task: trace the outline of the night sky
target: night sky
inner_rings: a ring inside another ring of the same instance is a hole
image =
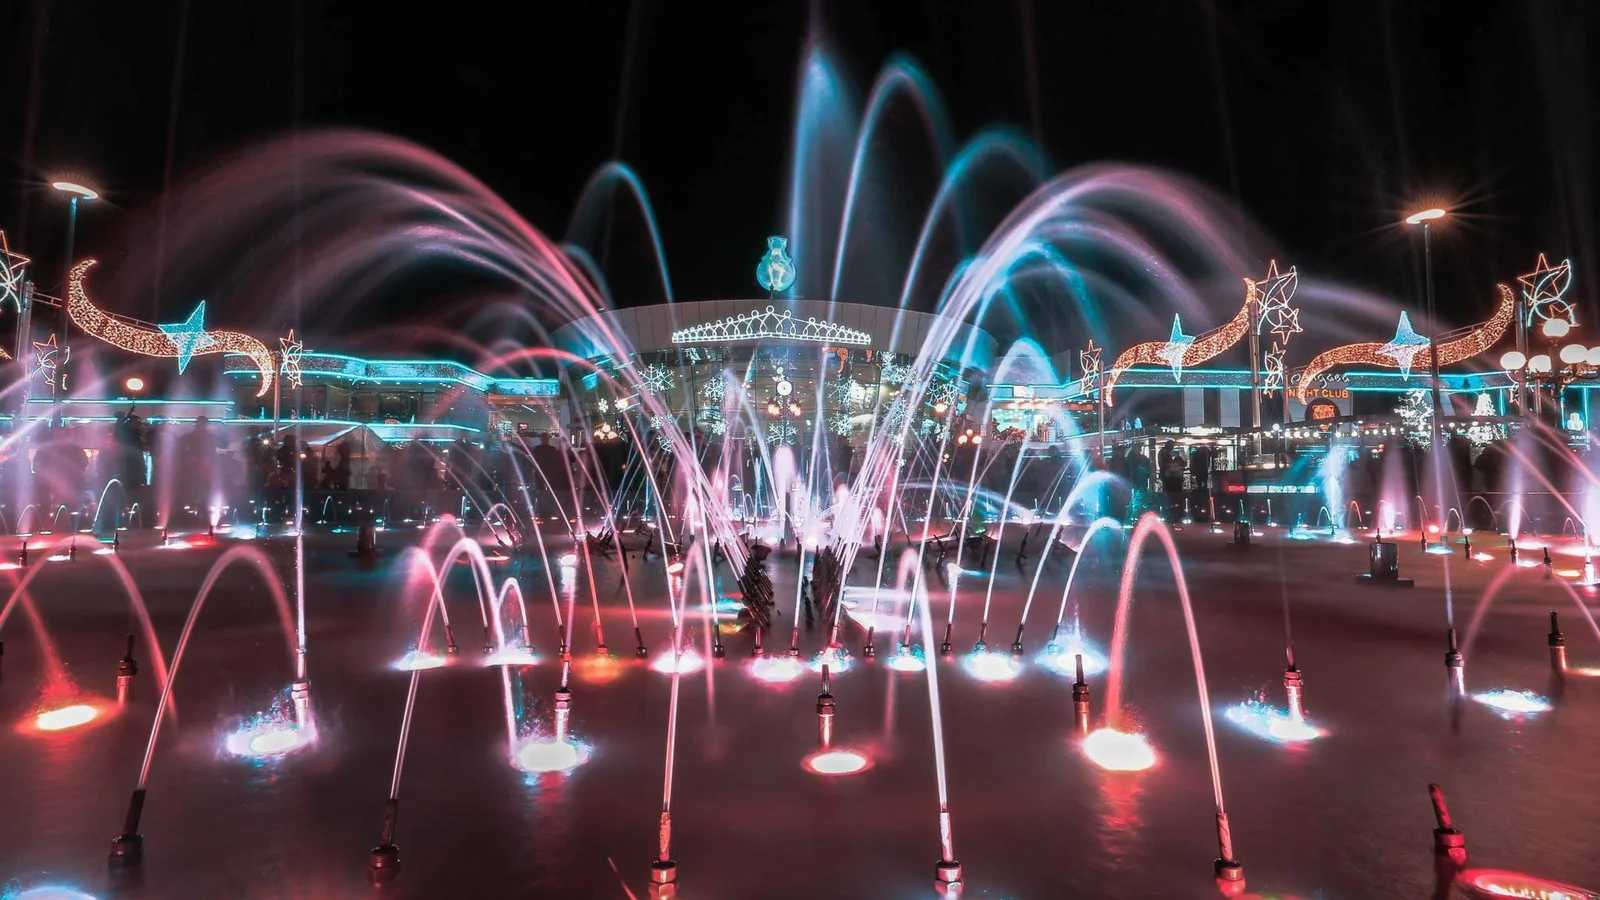
[[[109,264],[156,221],[162,189],[234,150],[294,127],[353,126],[387,131],[430,146],[477,175],[544,232],[562,235],[584,179],[608,158],[631,163],[652,193],[679,299],[748,296],[763,236],[783,228],[797,70],[808,34],[828,40],[860,95],[891,53],[906,52],[922,63],[947,103],[959,140],[988,125],[1009,124],[1037,139],[1054,171],[1103,158],[1152,164],[1180,171],[1235,199],[1277,243],[1251,251],[1409,303],[1418,293],[1415,240],[1394,222],[1412,204],[1440,202],[1461,211],[1435,244],[1442,310],[1464,322],[1491,302],[1491,283],[1528,271],[1538,251],[1574,259],[1574,292],[1592,318],[1596,258],[1594,157],[1595,69],[1584,43],[1600,16],[1587,2],[1124,2],[876,2],[800,3],[532,2],[523,4],[231,3],[13,0],[0,14],[5,92],[0,97],[0,228],[40,261],[35,275],[47,290],[57,289],[64,212],[47,179],[75,172],[103,189],[110,202],[86,209],[79,226],[79,252],[101,254]],[[644,262],[640,230],[618,214],[607,259]],[[619,303],[656,302],[647,281],[618,274]],[[188,309],[193,297],[168,297],[127,313],[153,318]]]

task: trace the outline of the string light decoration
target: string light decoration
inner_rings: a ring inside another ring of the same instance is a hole
[[[57,387],[57,375],[70,359],[70,347],[59,347],[56,334],[51,333],[45,342],[33,341],[35,363],[33,369],[33,375],[42,377],[45,384],[53,388]],[[66,390],[65,374],[62,373],[60,388]]]
[[[1080,364],[1083,374],[1081,379],[1086,389],[1096,381],[1101,371],[1103,348],[1097,347],[1092,339],[1086,350],[1080,351],[1079,358]]]
[[[1577,327],[1576,308],[1563,298],[1570,285],[1571,269],[1570,260],[1565,260],[1557,266],[1550,266],[1544,253],[1540,253],[1534,271],[1517,278],[1523,286],[1522,296],[1526,302],[1525,322],[1530,327],[1537,321],[1565,319],[1570,327]]]
[[[643,370],[641,385],[645,391],[654,394],[664,394],[674,386],[674,380],[671,370],[659,364],[650,364]]]
[[[20,312],[23,300],[22,295],[25,268],[31,259],[10,250],[4,231],[0,229],[0,308],[9,302]],[[12,358],[7,354],[6,359]]]
[[[809,317],[803,320],[797,318],[788,310],[779,311],[768,305],[764,310],[734,315],[723,319],[673,331],[670,336],[672,344],[721,343],[774,339],[860,346],[870,345],[871,337],[868,332]]]
[[[1426,345],[1427,341],[1413,353],[1402,352],[1404,333],[1410,329],[1408,317],[1402,314],[1401,325],[1394,340],[1387,343],[1371,342],[1354,343],[1333,348],[1313,358],[1301,375],[1296,395],[1302,404],[1306,401],[1322,374],[1336,367],[1363,364],[1398,369],[1408,376],[1411,366],[1433,367],[1432,353]],[[1508,285],[1498,284],[1500,303],[1495,312],[1488,320],[1443,337],[1438,342],[1439,366],[1450,365],[1476,356],[1488,350],[1503,338],[1516,316],[1517,298]]]
[[[281,371],[284,378],[291,388],[299,388],[302,383],[302,371],[301,362],[304,351],[303,343],[297,339],[292,327],[286,337],[279,339],[280,347]]]
[[[1467,430],[1466,435],[1471,446],[1472,457],[1474,461],[1486,446],[1502,436],[1497,426],[1482,421],[1474,421]],[[1476,417],[1484,417],[1489,418],[1497,416],[1492,396],[1487,393],[1480,393],[1477,398],[1473,414]]]
[[[226,331],[179,332],[177,339],[164,328],[186,329],[188,324],[150,328],[119,319],[93,305],[84,288],[84,275],[97,261],[89,258],[74,265],[69,276],[68,313],[72,323],[89,335],[125,351],[157,358],[181,358],[218,353],[235,353],[247,356],[256,364],[262,381],[256,397],[265,397],[272,389],[277,368],[271,353],[261,341],[242,332]],[[202,314],[203,306],[195,314]]]
[[[1264,377],[1261,390],[1265,394],[1269,394],[1283,387],[1285,374],[1284,369],[1285,349],[1282,345],[1274,343],[1273,348],[1264,355]]]
[[[701,395],[706,402],[720,405],[726,396],[726,380],[720,373],[701,386]]]
[[[1245,278],[1247,290],[1244,304],[1232,319],[1222,326],[1197,336],[1183,334],[1178,317],[1174,318],[1172,333],[1168,340],[1147,342],[1135,345],[1118,356],[1106,376],[1104,388],[1106,406],[1114,406],[1114,389],[1122,373],[1136,366],[1167,365],[1172,368],[1175,380],[1181,380],[1181,370],[1186,367],[1193,367],[1213,358],[1237,343],[1250,330],[1252,305],[1257,302],[1259,291],[1254,281]]]
[[[903,384],[910,380],[912,373],[912,367],[892,360],[883,364],[880,371],[881,380],[886,383],[897,384]]]
[[[1257,334],[1264,329],[1277,337],[1277,343],[1286,347],[1290,335],[1303,332],[1298,317],[1299,309],[1290,305],[1297,288],[1298,280],[1296,268],[1291,266],[1287,274],[1280,274],[1276,260],[1271,260],[1265,277],[1259,281],[1246,278],[1247,294],[1252,288],[1257,292],[1260,312],[1257,322]]]
[[[849,436],[852,431],[852,425],[850,416],[842,412],[833,413],[829,418],[829,430],[835,435],[844,437]]]
[[[1420,389],[1414,389],[1407,392],[1401,399],[1395,409],[1411,436],[1417,437],[1427,430],[1432,416],[1432,406],[1427,392]]]

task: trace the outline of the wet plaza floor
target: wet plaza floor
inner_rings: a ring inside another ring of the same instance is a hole
[[[1551,699],[1552,710],[1522,715],[1447,701],[1445,565],[1462,636],[1492,580],[1508,571],[1503,540],[1478,538],[1490,560],[1424,555],[1414,541],[1401,544],[1400,563],[1414,590],[1360,586],[1367,546],[1291,540],[1271,527],[1248,552],[1229,550],[1226,536],[1193,526],[1176,535],[1193,601],[1216,724],[1220,773],[1236,851],[1253,895],[1312,898],[1433,897],[1436,885],[1427,784],[1442,783],[1473,863],[1590,887],[1600,886],[1600,773],[1591,760],[1600,735],[1600,677],[1553,681],[1546,646],[1549,611],[1560,610],[1574,669],[1600,665],[1600,642],[1569,596],[1571,559],[1511,570],[1467,653],[1468,690],[1527,689]],[[6,620],[0,711],[0,874],[11,894],[58,884],[101,898],[368,898],[367,851],[377,841],[410,676],[391,665],[412,646],[425,594],[401,572],[403,537],[382,534],[386,555],[368,571],[349,557],[353,535],[308,534],[305,571],[310,683],[320,734],[314,746],[267,762],[238,759],[223,746],[236,724],[279,701],[294,674],[282,627],[259,573],[231,568],[200,616],[150,772],[143,866],[113,879],[105,861],[137,779],[157,693],[144,642],[133,703],[120,710],[109,704],[131,619],[122,589],[101,557],[47,563],[26,590],[73,683],[108,706],[96,722],[47,734],[30,725],[45,696],[46,648],[24,609]],[[458,569],[444,590],[462,652],[452,665],[422,673],[401,787],[398,830],[403,872],[382,894],[395,897],[643,897],[656,846],[671,678],[649,667],[666,652],[671,628],[661,563],[634,558],[628,573],[650,659],[637,662],[621,568],[614,559],[547,574],[537,557],[491,564],[497,580],[521,572],[539,664],[498,673],[481,665],[481,632],[471,580]],[[1020,671],[1008,682],[976,679],[961,661],[978,636],[988,571],[957,572],[952,658],[937,659],[955,849],[970,898],[1213,897],[1214,801],[1189,646],[1170,568],[1152,541],[1141,565],[1130,622],[1124,692],[1128,721],[1148,736],[1158,760],[1147,772],[1105,773],[1085,759],[1074,731],[1071,679],[1036,663],[1053,627],[1070,558],[1058,553],[1040,577]],[[751,676],[749,636],[727,635],[727,658],[681,678],[672,834],[683,896],[733,898],[930,897],[940,841],[928,680],[885,665],[897,638],[878,633],[878,660],[861,659],[862,629],[842,634],[857,664],[834,678],[836,745],[860,751],[871,764],[856,775],[820,776],[801,764],[817,748],[817,675],[771,685]],[[577,594],[572,731],[594,754],[570,774],[528,775],[509,764],[504,686],[509,683],[520,727],[548,731],[559,674],[549,581],[567,579]],[[169,657],[201,580],[230,541],[173,552],[148,533],[128,536],[121,551]],[[1282,705],[1286,604],[1310,720],[1328,733],[1305,744],[1275,744],[1234,725],[1222,711],[1258,693]],[[1120,536],[1105,536],[1086,552],[1072,593],[1086,634],[1103,652],[1110,642],[1122,564]],[[999,555],[987,643],[1008,649],[1039,560],[1017,566],[1010,536]],[[780,552],[770,564],[782,610],[767,646],[782,652],[793,622],[795,558]],[[292,541],[253,541],[292,586]],[[935,643],[942,635],[950,591],[931,580]],[[685,620],[700,652],[709,651],[707,620],[695,602]],[[614,661],[595,663],[594,598]],[[1106,675],[1089,678],[1096,723],[1105,713]],[[871,586],[877,563],[859,559],[848,584]],[[805,657],[823,647],[822,625],[800,631]],[[721,594],[735,590],[726,566],[716,569]],[[1592,613],[1600,599],[1580,586],[1575,593]]]

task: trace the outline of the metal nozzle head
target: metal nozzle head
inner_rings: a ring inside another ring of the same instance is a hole
[[[1558,623],[1558,615],[1554,610],[1550,614],[1550,631],[1548,636],[1550,645],[1557,646],[1564,643],[1564,638]]]
[[[1075,655],[1076,681],[1076,685],[1082,685],[1086,683],[1083,657],[1081,653]]]

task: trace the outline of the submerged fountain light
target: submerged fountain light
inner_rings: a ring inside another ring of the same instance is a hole
[[[1084,754],[1096,765],[1108,771],[1140,771],[1148,769],[1155,765],[1157,759],[1154,751],[1142,734],[1121,732],[1110,728],[1101,728],[1084,738],[1081,745]]]
[[[312,743],[313,736],[312,732],[299,730],[291,723],[273,716],[258,718],[226,736],[223,747],[232,755],[245,758],[262,759],[282,757]]]
[[[531,738],[521,744],[513,755],[514,763],[518,769],[531,774],[562,773],[571,771],[589,760],[593,754],[592,748],[585,743],[568,739],[561,741]]]
[[[413,649],[392,664],[392,668],[401,671],[412,671],[438,668],[446,665],[447,661],[444,657],[425,651]]]
[[[1296,719],[1287,712],[1271,705],[1254,700],[1246,700],[1227,708],[1224,712],[1224,718],[1255,736],[1277,743],[1285,744],[1306,742],[1325,736],[1326,732],[1301,719]]]
[[[700,670],[704,665],[704,658],[692,648],[686,648],[680,653],[675,656],[669,653],[659,656],[651,663],[651,667],[654,671],[665,674],[691,674]]]
[[[1108,660],[1093,643],[1084,638],[1080,632],[1075,630],[1062,642],[1053,642],[1047,645],[1037,658],[1038,663],[1056,674],[1068,677],[1076,677],[1076,657],[1082,655],[1085,675],[1093,676],[1104,672],[1108,666]]]
[[[503,647],[484,657],[484,665],[489,666],[529,666],[538,664],[538,657],[530,650],[521,646],[512,645]]]
[[[1505,718],[1516,718],[1545,712],[1553,708],[1548,699],[1531,691],[1504,689],[1490,691],[1473,694],[1472,699],[1489,707]]]
[[[977,650],[962,657],[962,666],[971,677],[984,682],[1004,682],[1014,680],[1020,672],[1021,667],[1018,661],[1008,654],[986,650]]]
[[[830,749],[817,752],[805,758],[803,765],[807,770],[815,774],[830,776],[835,776],[855,774],[865,770],[871,766],[870,758],[859,752],[846,749]]]
[[[849,671],[854,665],[854,659],[845,648],[838,646],[830,646],[817,654],[811,660],[809,666],[813,672],[821,672],[825,667],[834,675]]]
[[[48,885],[26,889],[14,894],[8,892],[0,896],[7,900],[97,900],[96,896],[63,886]]]
[[[884,662],[886,666],[898,672],[907,673],[917,673],[925,671],[926,665],[923,652],[919,646],[911,649],[903,645]]]
[[[569,552],[559,557],[558,562],[561,567],[568,568],[576,567],[578,560],[577,553]]]
[[[1472,869],[1461,872],[1456,883],[1471,896],[1483,898],[1499,897],[1520,898],[1535,898],[1539,900],[1600,900],[1600,893],[1515,872],[1493,869]]]
[[[49,732],[58,732],[78,727],[95,720],[99,715],[99,710],[95,705],[84,703],[74,703],[38,713],[34,720],[35,727],[40,731]]]
[[[750,665],[752,674],[759,680],[769,683],[788,683],[803,674],[804,668],[796,658],[784,655],[782,656],[765,656],[754,659]]]

